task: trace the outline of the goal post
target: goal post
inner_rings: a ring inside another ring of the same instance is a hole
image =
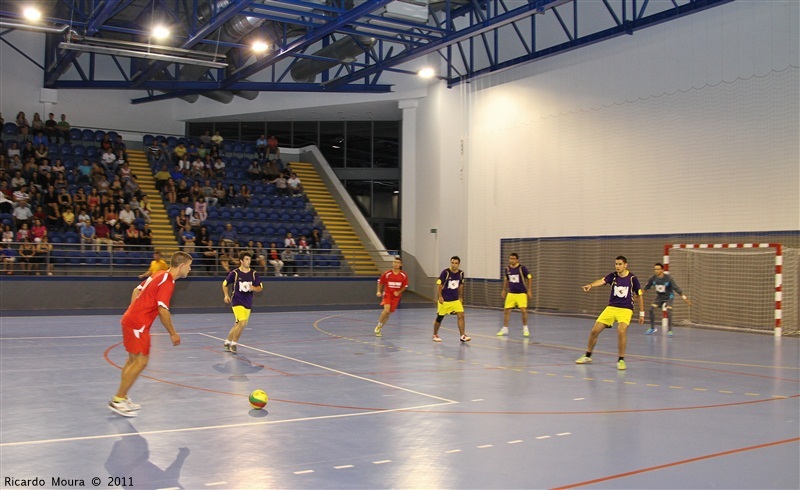
[[[671,272],[679,285],[690,293],[696,305],[688,310],[684,323],[726,328],[760,331],[772,331],[777,338],[783,334],[783,258],[784,249],[780,243],[716,243],[712,244],[668,244],[664,246],[664,269]]]

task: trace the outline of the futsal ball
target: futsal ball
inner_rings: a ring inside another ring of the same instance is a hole
[[[252,408],[258,410],[263,409],[266,405],[268,401],[268,396],[265,391],[259,389],[252,391],[249,397],[249,402]]]

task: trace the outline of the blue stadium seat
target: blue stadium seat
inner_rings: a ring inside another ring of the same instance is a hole
[[[143,143],[145,147],[150,146],[156,141],[154,136],[149,134],[147,134],[143,136]]]
[[[102,141],[106,135],[106,132],[102,130],[96,130],[94,134],[94,141],[98,143]]]
[[[84,142],[94,142],[95,132],[89,129],[84,129],[81,134],[81,140]]]
[[[69,132],[71,142],[72,141],[80,141],[82,138],[82,133],[80,129],[75,128],[71,128]]]
[[[84,157],[86,153],[85,147],[80,145],[76,146],[74,146],[72,150],[74,156],[77,157]]]
[[[15,123],[11,122],[8,122],[4,124],[3,129],[3,134],[7,136],[13,136],[15,139],[18,134],[18,127]]]
[[[86,148],[86,156],[91,159],[94,159],[98,157],[99,152],[97,147],[93,146],[89,146],[87,147]]]

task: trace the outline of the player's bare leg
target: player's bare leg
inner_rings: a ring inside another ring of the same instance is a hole
[[[511,308],[505,308],[504,311],[503,324],[503,328],[507,328],[509,324],[511,312]]]
[[[626,332],[629,324],[623,323],[619,323],[617,328],[618,332],[618,352],[620,358],[624,358],[626,350],[627,342],[627,337]]]
[[[391,314],[390,307],[392,306],[387,304],[388,305],[384,305],[384,308],[379,318],[378,322],[380,325],[384,325],[388,320]]]
[[[460,335],[465,335],[465,320],[464,313],[462,312],[458,312],[456,313],[457,317],[457,323]]]
[[[121,382],[116,396],[125,399],[129,390],[133,385],[141,373],[146,367],[149,361],[149,356],[141,354],[135,354],[129,353],[129,357],[121,372]]]
[[[602,331],[607,327],[604,323],[596,322],[591,330],[588,342],[587,352],[592,352],[597,342],[599,336]]]
[[[228,335],[227,340],[232,343],[237,343],[242,333],[248,322],[247,320],[238,320],[234,325],[230,331]]]

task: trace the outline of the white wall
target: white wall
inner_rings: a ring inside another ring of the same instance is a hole
[[[438,220],[440,241],[438,249],[422,246],[422,233],[413,247],[421,264],[439,263],[443,268],[449,255],[459,253],[471,277],[495,277],[499,258],[500,238],[793,230],[800,230],[800,87],[798,43],[798,1],[754,2],[739,1],[474,82],[461,91],[437,86],[419,107],[418,162],[432,171],[417,173],[417,185],[428,188],[426,215],[417,217],[419,231],[428,227],[427,222]],[[463,171],[459,166],[458,125],[468,119],[468,148]],[[459,107],[441,107],[433,101],[446,101]],[[470,196],[462,205],[461,193]],[[433,175],[440,181],[424,182]]]

